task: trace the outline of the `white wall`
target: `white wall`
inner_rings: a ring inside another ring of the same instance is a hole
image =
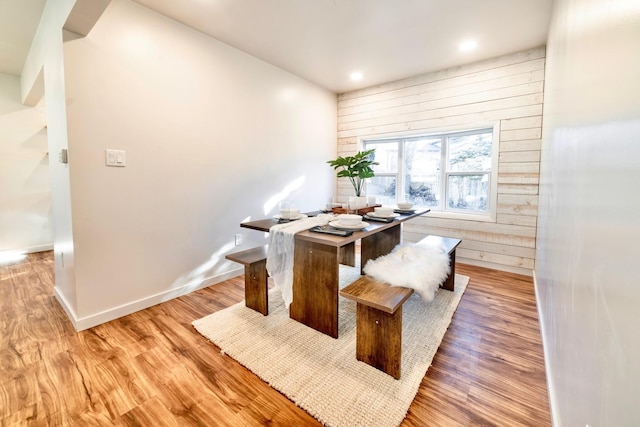
[[[21,100],[20,77],[0,73],[0,252],[12,250],[31,252],[51,249],[53,240],[50,220],[51,210],[51,192],[48,168],[49,159],[48,154],[45,110],[39,107],[24,107]]]
[[[87,38],[64,43],[70,178],[77,301],[75,308],[77,328],[85,328],[240,273],[240,265],[223,260],[226,253],[265,242],[262,233],[239,228],[240,221],[277,214],[279,197],[287,197],[302,210],[317,210],[332,193],[333,172],[325,161],[336,156],[336,98],[333,94],[130,1],[114,0]],[[105,149],[125,150],[127,166],[123,168],[105,167]],[[235,233],[243,233],[245,243],[242,248],[234,247]]]
[[[361,139],[398,134],[433,133],[447,130],[496,125],[500,130],[499,139],[493,142],[499,146],[497,186],[497,214],[487,222],[434,212],[406,223],[403,228],[406,241],[417,241],[428,234],[442,235],[463,239],[456,256],[460,262],[531,275],[534,264],[540,151],[542,120],[545,54],[544,46],[491,59],[388,83],[339,95],[338,105],[338,150],[340,155],[352,154],[359,150]],[[353,191],[347,179],[338,182],[338,196],[344,201]]]
[[[640,305],[640,193],[637,182],[640,168],[640,56],[637,49],[640,36],[640,8],[637,1],[585,0],[556,0],[548,44],[545,94],[543,148],[536,271],[536,282],[554,426],[640,426],[640,317],[638,309]]]

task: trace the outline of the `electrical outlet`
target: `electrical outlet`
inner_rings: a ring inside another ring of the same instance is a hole
[[[238,246],[242,244],[242,234],[236,234],[235,237],[235,246]]]

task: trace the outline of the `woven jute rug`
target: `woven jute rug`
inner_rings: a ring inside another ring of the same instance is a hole
[[[269,315],[265,316],[245,307],[242,302],[193,322],[194,327],[204,336],[219,347],[222,353],[229,355],[324,424],[330,426],[361,426],[372,427],[397,426],[402,422],[441,342],[468,282],[468,276],[455,275],[455,292],[439,289],[433,302],[424,304],[416,293],[403,305],[403,322],[401,380],[396,379],[356,359],[355,302],[341,298],[339,304],[339,339],[334,339],[289,318],[279,291],[275,288],[269,292]],[[359,269],[340,266],[340,287],[347,285],[359,277]]]

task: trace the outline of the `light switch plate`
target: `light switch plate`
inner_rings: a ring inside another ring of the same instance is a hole
[[[106,166],[121,167],[126,167],[126,152],[123,150],[105,149],[105,162]]]

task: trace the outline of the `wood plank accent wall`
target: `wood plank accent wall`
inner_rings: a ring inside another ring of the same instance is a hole
[[[530,275],[534,267],[535,255],[542,120],[545,53],[545,46],[471,64],[426,74],[338,95],[338,155],[352,155],[360,149],[361,140],[376,136],[437,131],[500,121],[498,177],[497,217],[495,222],[437,218],[426,216],[407,222],[404,226],[404,240],[413,243],[429,233],[460,238],[464,241],[457,251],[458,260],[465,263]],[[354,193],[348,180],[339,180],[337,186],[337,200],[344,202]]]

